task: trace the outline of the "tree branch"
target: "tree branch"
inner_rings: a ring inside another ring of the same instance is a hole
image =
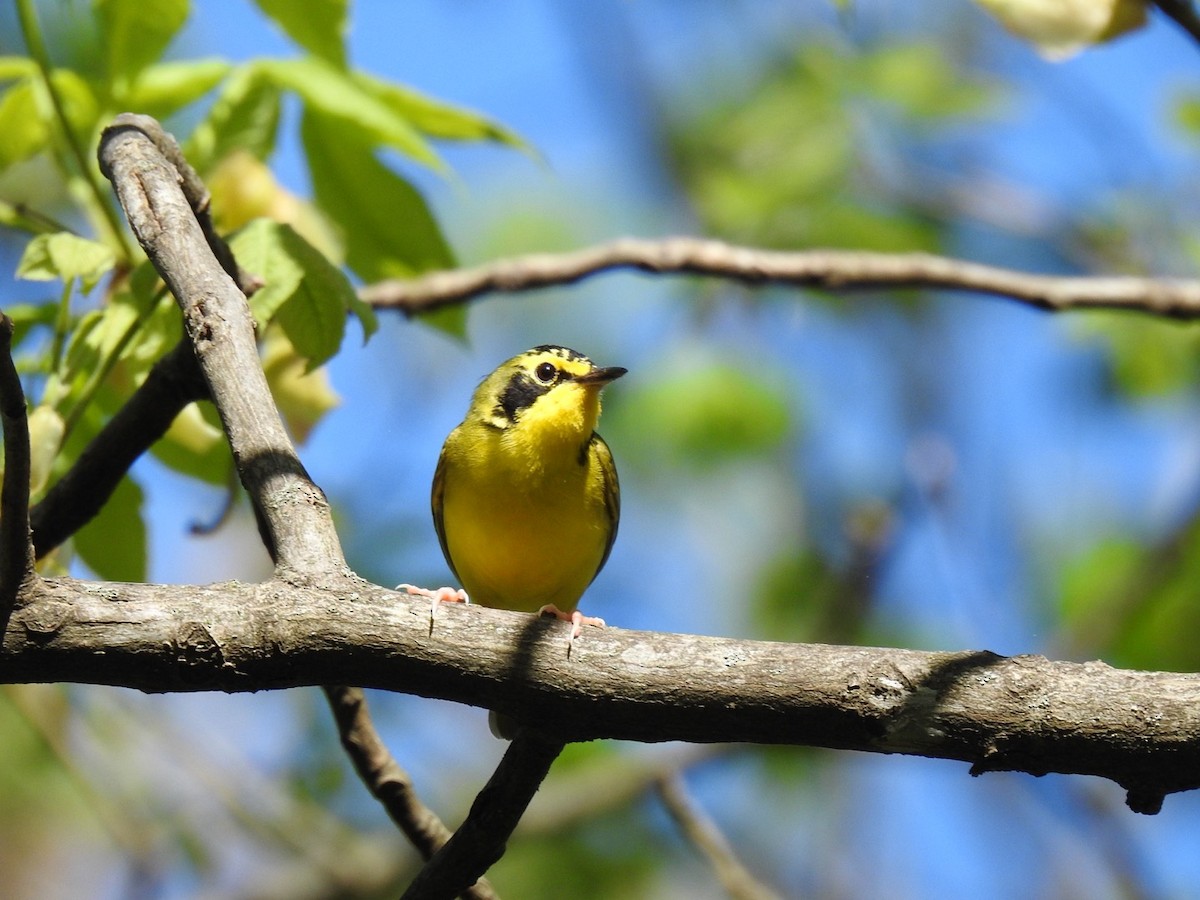
[[[681,776],[677,773],[663,778],[658,782],[658,793],[668,812],[689,842],[708,860],[724,889],[733,900],[773,900],[779,896],[757,880],[741,862],[717,826],[699,807],[690,796]]]
[[[1053,662],[1037,656],[1001,657],[981,650],[959,653],[749,641],[617,629],[590,630],[565,654],[566,625],[511,612],[458,605],[442,610],[431,635],[427,602],[361,582],[336,590],[280,582],[202,586],[99,584],[62,580],[36,582],[27,603],[16,609],[0,655],[0,682],[75,682],[113,684],[150,691],[261,690],[341,682],[449,700],[495,710],[564,741],[616,738],[631,740],[795,744],[968,761],[974,774],[1004,770],[1098,775],[1122,784],[1135,811],[1156,813],[1165,794],[1200,787],[1200,675],[1119,670],[1100,663]]]
[[[122,478],[139,456],[164,434],[179,413],[190,403],[207,397],[207,389],[189,342],[185,339],[155,364],[142,384],[85,448],[70,470],[62,476],[31,511],[31,525],[36,556],[40,558],[53,550],[94,517],[108,500]]]
[[[654,240],[627,238],[568,253],[520,256],[462,270],[440,272],[409,280],[388,280],[362,288],[359,297],[378,308],[395,308],[409,314],[464,302],[489,292],[516,292],[577,282],[592,275],[616,269],[632,269],[657,274],[701,275],[725,278],[753,285],[772,283],[836,290],[876,288],[930,288],[968,291],[1010,298],[1044,310],[1097,309],[1137,311],[1170,318],[1189,320],[1200,317],[1200,281],[1120,277],[1086,277],[1037,275],[922,253],[900,254],[827,250],[787,252],[747,248],[699,238],[677,237]]]
[[[1200,16],[1190,0],[1151,0],[1158,8],[1196,42],[1200,44]]]
[[[344,559],[325,496],[311,480],[296,455],[266,383],[254,335],[253,321],[243,292],[217,260],[180,185],[181,176],[146,132],[146,118],[124,115],[102,133],[99,153],[102,171],[112,181],[135,235],[180,305],[189,336],[230,443],[237,469],[254,507],[261,534],[279,572],[306,576],[342,574]]]
[[[468,888],[503,855],[507,841],[552,765],[563,749],[563,742],[527,729],[520,729],[509,746],[496,770],[474,802],[465,820],[453,836],[424,867],[402,896],[402,900],[448,900]]]
[[[378,800],[424,860],[429,860],[451,837],[451,833],[436,814],[424,804],[416,794],[408,774],[394,759],[380,738],[372,723],[363,691],[359,688],[325,687],[324,691],[337,723],[342,745],[371,794]],[[485,879],[479,878],[475,884],[460,893],[471,900],[494,900],[497,896]]]
[[[31,468],[30,439],[25,397],[11,353],[14,324],[8,316],[0,313],[0,419],[3,429],[4,463],[3,480],[0,486],[0,569],[0,636],[4,635],[12,612],[26,587],[34,576],[33,553],[30,536],[29,507]]]

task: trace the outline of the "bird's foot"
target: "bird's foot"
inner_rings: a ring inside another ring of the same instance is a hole
[[[462,589],[456,589],[446,586],[431,590],[408,584],[401,584],[396,587],[397,590],[403,590],[408,594],[427,598],[431,600],[430,622],[431,628],[437,617],[438,608],[441,603],[470,603],[468,594]]]
[[[538,615],[552,615],[558,619],[573,624],[569,640],[573,642],[581,634],[583,624],[604,628],[606,624],[602,618],[585,616],[578,609],[568,613],[560,610],[553,604],[547,604],[539,609]]]

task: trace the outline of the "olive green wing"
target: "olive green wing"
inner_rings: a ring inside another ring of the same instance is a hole
[[[431,505],[433,521],[443,555],[454,577],[461,582],[455,567],[449,551],[444,519],[444,502],[445,482],[447,466],[447,455],[444,447],[436,466],[431,493]]]
[[[600,472],[602,481],[604,506],[609,525],[605,548],[593,579],[603,568],[611,552],[618,530],[620,515],[620,487],[614,459],[606,442],[597,434],[593,433],[587,451]]]

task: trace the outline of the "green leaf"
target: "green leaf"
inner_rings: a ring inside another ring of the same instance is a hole
[[[65,435],[65,423],[57,411],[43,404],[32,410],[28,417],[28,423],[30,447],[30,492],[33,497],[38,497],[48,482]]]
[[[316,56],[343,70],[346,64],[344,41],[347,25],[347,0],[309,0],[303,3],[297,3],[292,0],[254,0],[262,12],[276,22],[292,40]]]
[[[14,322],[14,334],[12,342],[14,347],[19,346],[31,330],[39,326],[52,329],[58,314],[57,304],[49,302],[42,303],[20,304],[6,306],[1,311]]]
[[[475,111],[434,99],[415,90],[378,79],[365,73],[355,72],[352,77],[360,86],[389,107],[420,131],[435,138],[450,140],[492,140],[525,150],[531,150],[530,145],[514,132]]]
[[[942,50],[927,44],[900,44],[881,48],[863,59],[861,69],[861,85],[870,97],[892,103],[912,118],[943,119],[982,111],[993,95],[978,82],[965,77],[953,68]]]
[[[160,440],[151,447],[151,453],[168,467],[187,476],[215,485],[223,485],[229,483],[232,467],[232,458],[215,409],[212,405],[192,403],[183,409]]]
[[[207,173],[229,153],[236,150],[249,152],[260,160],[265,159],[273,152],[280,115],[280,100],[278,87],[262,74],[255,63],[233,69],[205,118],[193,131],[183,148],[185,155],[199,173]]]
[[[49,140],[49,134],[45,120],[39,113],[37,101],[32,83],[26,80],[22,80],[8,89],[0,99],[0,172],[15,163],[28,159],[44,148]]]
[[[114,492],[97,516],[74,535],[74,547],[80,558],[99,577],[111,581],[141,582],[145,580],[147,552],[145,526],[141,514],[143,493],[141,489],[129,476],[122,478]]]
[[[666,464],[685,464],[704,468],[742,458],[763,455],[779,447],[792,430],[791,408],[783,389],[784,379],[769,380],[761,374],[752,376],[739,366],[717,363],[680,371],[668,365],[660,379],[624,398],[622,405],[613,410],[622,428],[626,422],[655,422],[655,451],[667,454]]]
[[[261,330],[272,320],[278,320],[297,352],[308,360],[310,370],[324,362],[339,349],[344,333],[347,314],[358,299],[345,275],[289,226],[260,218],[251,223],[232,239],[231,247],[242,266],[262,278],[265,283],[251,298],[251,308]]]
[[[190,9],[189,0],[97,0],[96,7],[101,28],[101,41],[107,52],[108,72],[115,82],[125,78],[130,83],[148,65],[158,59],[187,19]]]
[[[194,102],[217,86],[232,70],[232,65],[225,60],[211,58],[205,59],[169,62],[152,65],[144,69],[127,97],[127,107],[161,119]]]
[[[438,171],[444,170],[445,166],[425,138],[404,118],[345,73],[320,59],[306,58],[291,60],[270,60],[259,63],[261,70],[281,87],[293,91],[305,102],[306,113],[315,112],[339,123],[341,127],[339,136],[370,145],[381,145],[393,148]]]
[[[280,308],[292,298],[304,274],[301,266],[284,248],[281,232],[285,226],[267,219],[256,219],[235,234],[229,242],[232,252],[242,268],[258,277],[264,283],[250,298],[249,303],[259,331],[263,332]]]
[[[422,196],[399,175],[378,161],[368,144],[339,129],[337,122],[308,110],[303,118],[301,131],[311,173],[314,192],[318,204],[350,238],[346,241],[347,264],[364,281],[371,282],[394,277],[407,277],[427,271],[454,267],[454,258]]]
[[[6,81],[37,76],[38,71],[36,62],[25,56],[0,56],[0,81]]]
[[[111,248],[106,245],[65,232],[52,234],[38,235],[29,242],[18,265],[16,276],[27,280],[42,281],[80,279],[84,294],[88,293],[104,275],[113,268],[116,262],[116,257]]]

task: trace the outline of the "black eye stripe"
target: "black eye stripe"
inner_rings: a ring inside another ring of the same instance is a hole
[[[513,423],[521,411],[529,407],[541,396],[548,392],[552,385],[540,384],[526,372],[521,371],[514,374],[500,395],[494,413]]]

